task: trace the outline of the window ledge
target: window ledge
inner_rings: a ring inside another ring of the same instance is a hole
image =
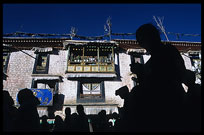
[[[44,74],[33,74],[30,76],[32,76],[34,80],[60,80],[61,78],[61,76],[60,75],[56,75]]]

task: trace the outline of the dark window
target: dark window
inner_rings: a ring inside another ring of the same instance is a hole
[[[193,59],[201,59],[199,57],[199,53],[194,53],[196,54],[190,54],[190,58]]]
[[[88,82],[78,81],[77,99],[77,102],[90,102],[88,103],[93,102],[93,103],[96,102],[104,102],[105,100],[104,86],[104,82],[103,81],[99,82],[90,81]]]
[[[144,61],[142,55],[138,55],[140,54],[136,55],[138,54],[132,54],[131,57],[131,61],[132,65],[134,63],[139,63],[144,64]]]
[[[7,70],[9,59],[10,54],[6,52],[4,52],[3,55],[3,72],[6,73],[7,73]]]
[[[34,67],[33,74],[48,74],[49,62],[49,54],[45,53],[40,53],[36,55],[36,58]]]
[[[195,54],[189,54],[189,56],[191,60],[192,66],[195,66],[195,62],[200,59],[199,54],[197,53],[193,53]]]
[[[131,55],[131,64],[138,63],[144,64],[144,60],[142,56],[142,55],[134,53],[132,54]],[[136,74],[133,74],[132,81],[133,79],[133,84],[134,86],[139,85],[139,81],[137,77],[136,78]]]

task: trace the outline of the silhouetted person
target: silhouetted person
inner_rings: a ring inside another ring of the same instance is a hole
[[[17,96],[18,96],[18,101],[20,105],[19,109],[18,107],[17,126],[17,131],[25,131],[29,132],[38,131],[40,130],[39,125],[40,127],[40,120],[39,115],[37,111],[37,105],[41,104],[37,97],[34,96],[32,91],[26,88],[27,89],[24,89],[20,90]]]
[[[138,63],[131,64],[131,71],[137,74],[139,78],[140,82],[138,90],[136,90],[135,95],[134,102],[132,103],[135,108],[135,116],[132,116],[137,123],[137,127],[131,127],[134,132],[134,128],[138,131],[146,131],[150,132],[159,131],[180,131],[181,119],[180,121],[181,111],[181,105],[185,92],[182,86],[182,80],[186,70],[183,59],[180,54],[178,50],[173,46],[169,44],[164,45],[161,41],[160,35],[158,29],[151,24],[145,24],[140,26],[136,32],[136,38],[140,46],[147,50],[151,56],[147,63],[142,65]]]
[[[120,127],[122,128],[118,128],[118,130],[123,131],[129,131],[131,130],[131,126],[129,125],[133,125],[129,122],[132,122],[133,115],[135,115],[134,112],[134,105],[136,104],[132,103],[136,100],[132,100],[135,98],[132,91],[130,93],[128,87],[126,86],[124,86],[122,87],[117,90],[116,91],[115,95],[119,95],[123,100],[124,98],[124,103],[122,108],[119,108],[120,116]],[[133,131],[135,129],[134,127]]]
[[[120,88],[115,91],[115,94],[116,96],[119,95],[121,99],[124,99],[124,103],[122,108],[120,108],[121,115],[123,116],[125,112],[126,110],[127,112],[129,101],[129,90],[127,86],[124,86]]]
[[[14,102],[8,91],[3,91],[3,130],[7,132],[14,131],[15,129],[15,121],[17,112],[17,108],[15,107],[14,106]]]
[[[148,83],[150,87],[154,86],[157,88],[166,88],[164,89],[171,87],[170,89],[163,91],[165,90],[159,89],[159,92],[165,92],[162,94],[168,93],[168,95],[170,94],[176,98],[176,100],[181,100],[180,97],[184,95],[184,91],[181,84],[186,69],[185,67],[183,58],[181,56],[179,51],[172,45],[168,44],[164,45],[161,41],[159,31],[151,24],[144,24],[137,30],[136,34],[137,42],[138,40],[140,46],[146,49],[151,55],[151,57],[146,64],[143,65],[144,68],[137,72],[140,72],[144,77],[143,79],[146,86]],[[137,70],[137,69],[133,67],[133,69],[131,66],[132,72],[138,71]],[[156,92],[156,90],[153,91]]]
[[[47,121],[48,117],[45,115],[44,114],[41,118],[42,122],[40,125],[40,131],[45,132],[49,132],[50,130],[50,126],[48,122]]]
[[[53,132],[63,132],[64,130],[64,123],[62,118],[60,117],[62,116],[56,115],[55,118],[54,128]]]
[[[65,116],[66,114],[64,122],[64,127],[65,131],[70,131],[71,129],[72,124],[71,121],[71,111],[70,107],[67,107],[65,110]]]
[[[81,105],[77,105],[76,109],[77,109],[78,116],[77,117],[77,124],[78,132],[89,132],[89,128],[88,119],[84,111],[84,107]]]
[[[185,118],[184,117],[185,128],[189,131],[197,132],[201,131],[201,88],[199,84],[195,84],[196,77],[194,72],[189,70],[186,70],[186,73],[184,79],[184,83],[188,86],[188,90],[186,94],[185,101],[184,99],[185,110],[184,114]]]
[[[97,121],[98,125],[98,131],[101,132],[108,132],[109,130],[109,125],[108,120],[106,115],[106,111],[105,110],[101,110],[98,114],[98,123]]]
[[[78,124],[77,117],[78,117],[77,113],[72,113],[71,116],[71,123],[70,121],[71,125],[70,130],[72,132],[78,132]]]
[[[110,120],[108,121],[112,123],[111,131],[114,132],[118,132],[122,130],[120,130],[121,128],[121,120],[119,114],[118,115],[115,111],[112,115],[112,119],[108,119]]]
[[[48,112],[48,116],[50,119],[54,119],[55,117],[54,111],[55,113],[54,104],[54,99],[53,101],[53,106],[48,106],[48,110],[47,108]]]

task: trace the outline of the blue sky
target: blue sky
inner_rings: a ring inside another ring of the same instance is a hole
[[[140,25],[147,23],[151,23],[156,24],[152,17],[155,16],[164,17],[163,25],[165,26],[166,32],[182,33],[187,34],[201,34],[201,4],[135,4],[117,4],[111,3],[113,4],[3,4],[3,33],[12,33],[18,31],[26,32],[30,33],[69,34],[72,26],[78,29],[77,34],[84,36],[99,36],[104,34],[104,26],[108,17],[111,16],[112,28],[112,33],[134,33]],[[201,36],[196,37],[188,36],[182,36],[178,41],[190,41],[201,42]],[[135,36],[126,36],[122,37],[118,36],[113,36],[114,39],[122,38],[127,39],[135,39]],[[177,41],[176,36],[168,34],[168,38],[173,41]],[[163,34],[161,36],[163,40],[166,40]]]

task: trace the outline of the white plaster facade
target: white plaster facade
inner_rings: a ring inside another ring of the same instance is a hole
[[[102,110],[106,110],[107,114],[113,113],[118,111],[117,107],[122,107],[124,101],[120,97],[115,95],[115,91],[121,87],[127,85],[130,91],[134,86],[134,84],[131,78],[131,73],[130,68],[131,60],[130,56],[125,52],[120,52],[115,54],[115,65],[119,65],[119,70],[120,80],[115,79],[111,80],[104,80],[105,102],[93,103],[77,103],[77,80],[71,80],[67,79],[66,71],[67,67],[67,63],[68,57],[67,59],[68,51],[64,50],[60,49],[58,55],[54,54],[50,54],[49,67],[48,75],[61,76],[63,80],[59,84],[58,89],[59,87],[59,94],[64,94],[63,109],[55,111],[55,115],[57,114],[62,116],[64,119],[64,111],[66,107],[70,107],[72,112],[72,113],[76,112],[76,105],[81,104],[85,106],[85,112],[88,114],[96,114]],[[9,91],[16,104],[16,96],[19,90],[23,88],[31,88],[32,79],[36,77],[32,75],[35,59],[19,51],[16,52],[11,52],[9,60],[7,70],[7,79],[3,81],[3,89]],[[186,69],[191,69],[191,62],[189,57],[182,55],[185,62]],[[44,115],[48,115],[47,111],[47,107],[39,107],[38,109],[40,116]],[[32,56],[36,58],[36,54],[31,50],[21,50]],[[149,55],[143,55],[144,63],[146,63],[150,57]]]
[[[7,79],[3,83],[3,89],[8,90],[10,94],[16,103],[16,97],[19,90],[25,88],[31,88],[32,79],[36,77],[32,74],[34,66],[35,59],[25,54],[26,53],[34,57],[36,57],[35,51],[27,50],[21,50],[25,52],[25,53],[19,52],[21,51],[16,52],[12,52],[10,55],[7,71]],[[114,112],[118,112],[117,107],[123,107],[123,100],[119,96],[115,96],[115,90],[125,85],[127,85],[130,90],[133,86],[133,81],[131,80],[129,64],[131,64],[130,55],[123,53],[119,53],[119,64],[121,80],[120,81],[116,80],[112,80],[104,81],[105,91],[105,102],[101,103],[93,103],[96,106],[89,106],[91,103],[86,104],[86,103],[82,104],[85,106],[85,110],[87,114],[96,113],[100,112],[101,109],[105,109],[107,112],[107,114]],[[59,83],[59,94],[64,94],[64,103],[65,107],[71,107],[72,113],[76,112],[75,108],[78,103],[76,102],[77,88],[77,80],[68,80],[65,73],[67,64],[67,50],[60,50],[58,55],[52,54],[50,56],[49,68],[48,75],[62,76],[62,82]],[[43,115],[46,114],[46,107],[39,107],[39,113]],[[63,107],[62,112],[56,111],[57,114],[63,113],[64,108]],[[101,104],[98,107],[97,104]]]

